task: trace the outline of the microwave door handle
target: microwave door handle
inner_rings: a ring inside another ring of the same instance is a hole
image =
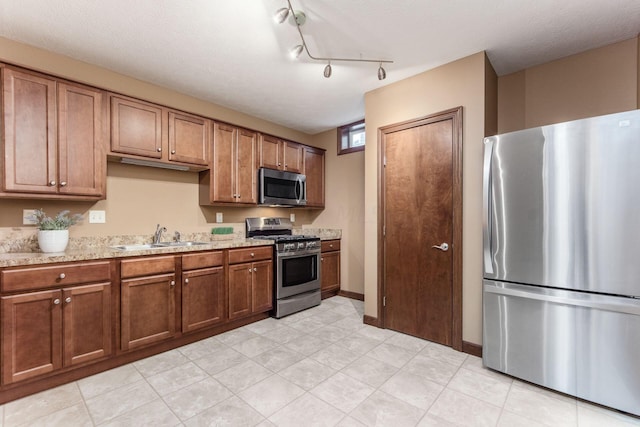
[[[298,203],[300,203],[302,196],[302,183],[300,178],[297,178],[296,181],[296,186],[295,190],[296,194],[296,199]]]

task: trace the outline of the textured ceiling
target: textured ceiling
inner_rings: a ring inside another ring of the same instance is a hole
[[[568,55],[636,36],[640,31],[640,0],[292,0],[293,8],[306,12],[307,22],[302,29],[312,54],[320,56],[391,59],[395,62],[386,66],[387,80],[377,81],[377,64],[333,63],[333,75],[328,79],[323,77],[324,64],[305,59],[291,60],[286,52],[300,41],[295,28],[291,23],[275,24],[272,18],[274,11],[287,5],[284,0],[3,0],[0,4],[0,36],[26,43],[91,63],[311,134],[357,120],[364,116],[364,93],[368,91],[485,49],[498,74],[503,75]]]

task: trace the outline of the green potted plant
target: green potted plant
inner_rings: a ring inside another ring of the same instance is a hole
[[[37,209],[30,218],[34,221],[38,229],[38,242],[41,250],[46,253],[55,252],[64,252],[68,244],[69,234],[68,228],[84,218],[79,214],[69,215],[70,211],[66,210],[61,211],[54,217],[50,217],[41,209]]]

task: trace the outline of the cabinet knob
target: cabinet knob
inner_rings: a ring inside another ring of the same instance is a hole
[[[254,267],[253,270],[253,272],[257,272],[257,268]]]
[[[51,186],[55,186],[56,185],[56,181],[52,180],[49,182],[50,187]]]
[[[322,258],[321,256],[321,262],[325,261],[324,260],[323,256]]]
[[[66,303],[70,303],[71,301],[71,297],[67,297],[65,300]]]
[[[240,199],[241,197],[239,193],[236,197],[236,198]]]
[[[171,154],[176,154],[176,150],[171,150]]]
[[[63,181],[61,183],[60,181],[60,186],[63,187],[65,187],[67,184],[67,182]]]
[[[282,165],[279,161],[278,164],[278,166],[281,166]]]
[[[251,273],[252,272],[252,268],[250,268],[247,270]]]
[[[173,279],[170,283],[170,287],[171,285],[172,287],[175,286],[175,282]]]
[[[187,277],[185,280],[185,284],[188,284],[189,283],[189,279]]]
[[[256,255],[254,253],[250,253],[250,256],[253,257]]]
[[[157,152],[161,152],[162,150],[161,146],[160,148],[159,146],[157,149]]]
[[[55,305],[59,305],[61,303],[60,299],[56,298],[55,300],[54,298],[53,304]]]
[[[60,273],[59,275],[59,279],[65,279],[66,275],[65,273]]]

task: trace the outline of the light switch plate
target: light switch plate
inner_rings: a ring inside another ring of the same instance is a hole
[[[33,225],[37,223],[34,219],[30,219],[29,217],[34,214],[35,210],[33,209],[24,209],[23,212],[23,225]]]
[[[106,221],[106,212],[103,210],[90,210],[89,213],[89,223],[105,223]]]
[[[293,224],[295,221],[295,213],[291,213],[290,216],[290,220]]]
[[[216,215],[216,223],[223,223],[223,213],[219,212],[217,212]]]

